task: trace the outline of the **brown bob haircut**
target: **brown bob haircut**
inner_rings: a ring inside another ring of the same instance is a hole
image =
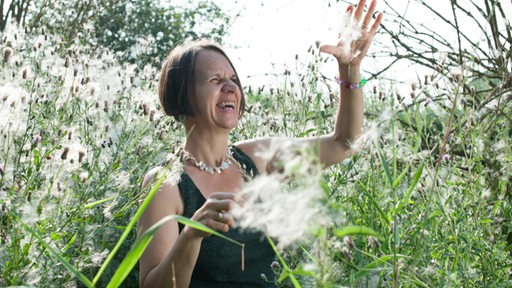
[[[193,99],[195,98],[189,96],[194,94],[195,72],[195,64],[196,58],[199,52],[205,50],[213,50],[223,55],[227,59],[234,71],[237,77],[235,83],[239,87],[241,94],[241,100],[239,114],[240,119],[245,109],[245,98],[241,84],[237,73],[231,61],[221,47],[214,43],[208,41],[200,40],[177,46],[171,50],[164,63],[161,72],[158,90],[160,102],[166,114],[173,117],[179,121],[179,115],[190,116],[194,116],[197,112],[197,105]]]

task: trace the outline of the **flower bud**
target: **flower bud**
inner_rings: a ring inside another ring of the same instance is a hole
[[[354,249],[355,247],[355,245],[351,237],[347,236],[345,236],[344,238],[343,236],[343,241],[345,244],[350,249]]]
[[[10,62],[9,61],[13,53],[13,49],[10,47],[5,47],[3,50],[3,59],[4,63]]]
[[[353,258],[348,248],[344,246],[344,247],[341,248],[341,252],[342,252],[345,258],[348,262],[352,261]]]
[[[42,138],[40,135],[35,135],[33,139],[32,143],[34,147],[37,147],[40,142]]]
[[[271,264],[271,269],[275,272],[277,272],[281,270],[281,266],[280,265],[277,261],[273,261]]]
[[[373,236],[369,236],[368,239],[368,246],[372,248],[379,248],[381,245],[380,241],[378,240],[379,239]]]
[[[65,146],[67,147],[64,147],[64,149],[61,155],[61,159],[63,160],[67,159],[68,154],[69,150],[69,147]]]
[[[81,149],[78,151],[79,155],[78,162],[81,163],[82,163],[83,159],[86,154],[86,151],[82,149]]]

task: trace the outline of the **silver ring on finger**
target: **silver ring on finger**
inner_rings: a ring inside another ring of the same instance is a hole
[[[221,212],[218,213],[218,218],[220,222],[222,222],[224,218],[224,214]]]

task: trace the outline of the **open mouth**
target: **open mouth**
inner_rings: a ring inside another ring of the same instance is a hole
[[[235,105],[234,102],[233,102],[223,101],[225,102],[221,102],[217,104],[217,108],[218,107],[222,109],[230,109],[234,110],[235,109]]]

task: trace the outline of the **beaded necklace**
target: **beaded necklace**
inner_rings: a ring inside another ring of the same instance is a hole
[[[182,149],[180,153],[181,155],[181,159],[184,163],[185,162],[189,160],[198,168],[202,171],[207,173],[212,174],[216,173],[221,174],[223,170],[228,169],[231,164],[236,161],[233,157],[233,153],[230,146],[229,146],[227,150],[225,155],[225,159],[222,161],[221,165],[214,167],[212,167],[199,160],[195,159],[189,152],[184,149]]]

